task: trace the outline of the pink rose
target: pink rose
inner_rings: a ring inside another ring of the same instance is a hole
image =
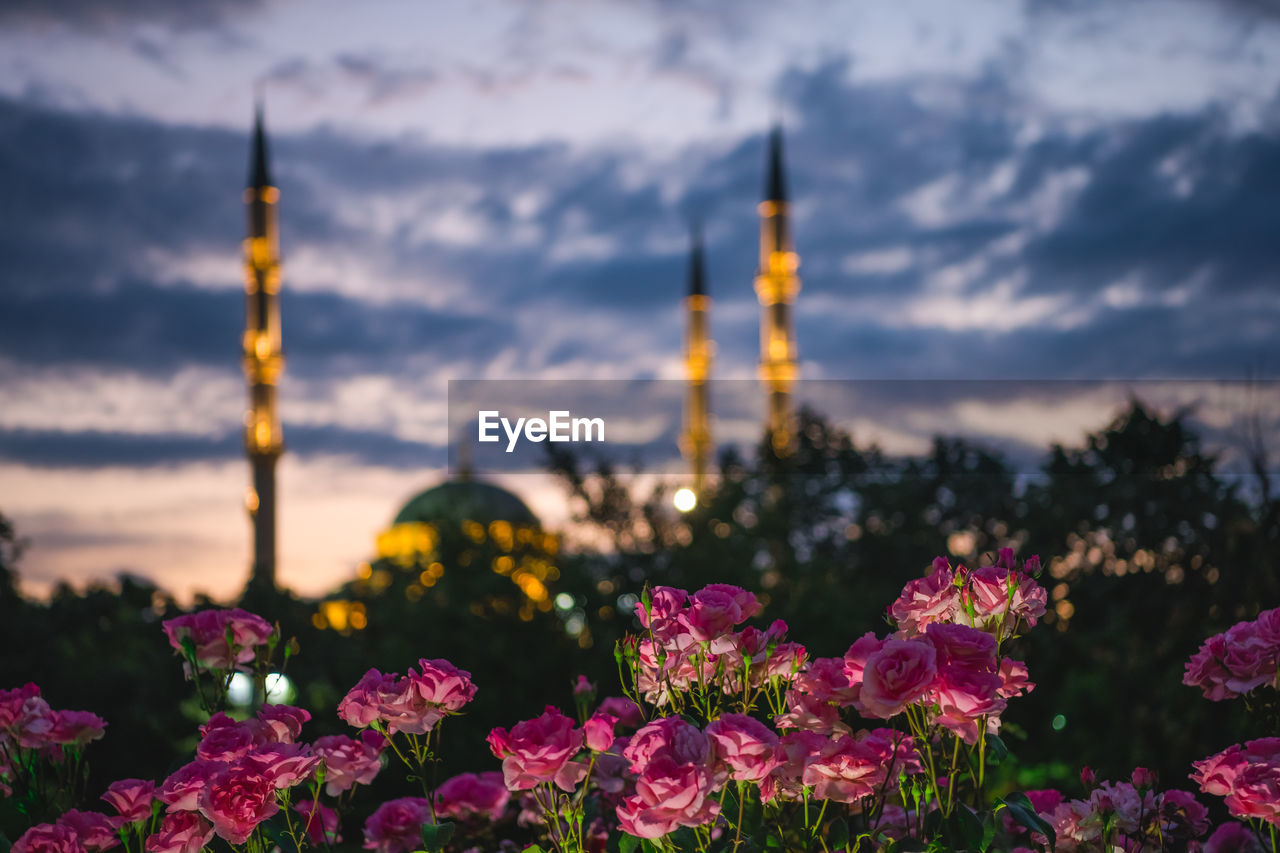
[[[592,774],[592,781],[601,791],[611,794],[617,794],[634,785],[635,776],[630,770],[630,762],[621,755],[630,739],[618,738],[607,752],[597,753]]]
[[[874,794],[884,781],[884,769],[879,752],[848,736],[826,743],[820,753],[806,762],[802,776],[802,783],[813,787],[815,798],[847,803],[857,802],[861,797]]]
[[[644,721],[643,712],[639,706],[631,699],[624,697],[611,697],[604,699],[600,704],[598,711],[616,717],[619,725],[628,728],[638,728]]]
[[[849,734],[851,729],[840,719],[840,709],[830,699],[818,694],[806,693],[793,689],[786,693],[787,712],[775,718],[775,725],[780,729],[799,729],[824,735]]]
[[[228,765],[224,762],[198,759],[178,769],[165,780],[157,794],[157,799],[166,804],[168,813],[197,810],[199,793],[210,780],[225,770]]]
[[[245,722],[236,722],[222,712],[214,715],[203,728],[203,737],[196,749],[196,754],[200,759],[225,762],[235,761],[265,742],[263,736],[264,730]]]
[[[1191,775],[1192,779],[1200,784],[1201,789],[1206,793],[1217,796],[1225,796],[1230,793],[1240,772],[1248,763],[1248,758],[1243,747],[1239,745],[1234,745],[1219,753],[1197,762],[1193,762],[1194,771]]]
[[[596,690],[595,685],[588,680],[585,675],[580,674],[577,678],[573,686],[572,692],[575,700],[580,699],[588,702],[594,697]]]
[[[369,817],[364,828],[364,848],[382,853],[406,853],[420,849],[422,845],[422,826],[430,821],[430,804],[425,798],[405,797],[385,802]]]
[[[598,711],[584,723],[583,730],[584,738],[587,748],[595,752],[607,751],[614,741],[617,718],[609,714]]]
[[[1245,694],[1259,686],[1275,680],[1277,669],[1277,650],[1259,635],[1255,622],[1241,622],[1229,629],[1225,636],[1225,652],[1222,662],[1229,674],[1226,683],[1227,689],[1237,694]]]
[[[278,812],[275,781],[264,772],[234,766],[228,768],[208,782],[200,791],[198,801],[200,813],[210,820],[217,835],[232,844],[243,844],[258,825]]]
[[[1025,663],[1005,657],[1001,661],[999,672],[1002,684],[998,691],[999,696],[1006,699],[1016,697],[1031,692],[1036,685],[1029,681],[1029,674]]]
[[[145,844],[145,853],[199,853],[211,840],[214,834],[214,827],[198,812],[184,811],[166,815],[162,821],[157,832],[147,838]]]
[[[900,774],[914,775],[924,773],[924,764],[915,745],[915,740],[910,736],[892,729],[878,728],[857,737],[863,747],[878,755],[887,778],[894,780]]]
[[[1037,814],[1047,818],[1052,815],[1057,806],[1063,802],[1064,798],[1059,791],[1052,789],[1027,790],[1025,793]]]
[[[715,789],[713,776],[705,766],[678,763],[667,756],[659,756],[650,761],[637,781],[635,794],[625,799],[616,809],[620,828],[629,834],[643,838],[658,838],[681,826],[701,826],[710,822],[719,814],[719,807],[713,796]]]
[[[497,772],[486,772],[481,774],[465,773],[453,777],[441,784],[435,793],[437,816],[463,819],[473,816],[479,816],[490,822],[500,820],[510,799],[510,794],[504,782],[503,775]]]
[[[710,756],[710,743],[705,733],[680,717],[667,717],[655,720],[644,726],[633,735],[622,754],[631,764],[632,772],[642,773],[648,764],[660,757],[667,757],[680,764],[706,764]]]
[[[790,679],[806,665],[808,658],[806,647],[798,643],[792,642],[783,642],[777,644],[768,654],[764,664],[761,681],[775,678]]]
[[[1280,608],[1275,608],[1261,612],[1254,621],[1255,633],[1259,640],[1274,651],[1280,652]]]
[[[725,643],[719,648],[713,641],[721,640],[736,626],[759,611],[760,607],[754,595],[736,586],[721,584],[711,584],[694,593],[687,608],[678,614],[678,620],[689,632],[696,641],[702,643],[713,643],[711,651],[716,654],[731,650],[732,643]]]
[[[267,644],[276,634],[276,629],[261,617],[239,608],[233,608],[224,612],[226,628],[231,629],[233,645],[240,648],[249,648]]]
[[[119,819],[114,819],[100,813],[81,811],[72,809],[64,813],[56,823],[69,828],[75,833],[80,844],[89,851],[104,851],[119,845],[120,841],[118,833]]]
[[[1143,767],[1137,767],[1132,772],[1130,780],[1131,784],[1136,788],[1140,789],[1155,788],[1157,779],[1154,771]]]
[[[562,790],[571,791],[585,775],[586,767],[570,761],[583,746],[583,730],[574,728],[573,721],[552,706],[547,706],[545,712],[537,718],[516,723],[509,733],[502,727],[493,729],[487,739],[494,755],[501,759],[505,782],[510,790],[526,790],[544,782],[555,782]]]
[[[993,673],[997,670],[997,642],[991,635],[966,625],[941,623],[928,626],[925,637],[937,650],[937,663],[938,667],[959,666],[972,670]]]
[[[131,823],[151,817],[152,804],[155,799],[155,783],[149,780],[135,779],[124,779],[111,784],[101,798],[115,808],[125,823]]]
[[[742,714],[725,714],[707,725],[706,734],[714,746],[717,758],[729,766],[732,778],[739,781],[759,782],[768,777],[779,763],[778,747],[779,739],[775,733],[756,719]]]
[[[39,824],[29,829],[12,844],[11,853],[85,853],[86,848],[81,844],[75,832],[67,826],[52,824]]]
[[[1209,829],[1208,809],[1189,792],[1173,789],[1164,792],[1160,797],[1159,813],[1162,837],[1173,839],[1180,839],[1184,841],[1200,837]]]
[[[890,607],[890,614],[902,632],[908,636],[923,631],[927,625],[937,622],[949,622],[959,613],[961,605],[960,597],[955,585],[955,576],[945,559],[939,558],[928,576],[908,582],[897,600]]]
[[[305,744],[266,744],[256,749],[241,760],[237,768],[251,775],[261,774],[267,777],[276,789],[290,788],[309,780],[320,763],[320,758],[312,755]]]
[[[999,694],[1005,685],[996,665],[996,640],[989,634],[966,625],[936,623],[928,626],[925,637],[937,650],[937,674],[933,687],[933,698],[939,709],[938,723],[952,730],[969,744],[977,741],[980,718],[998,716],[1008,704]]]
[[[258,647],[268,643],[275,637],[275,629],[260,617],[238,608],[226,610],[207,610],[164,621],[163,627],[172,647],[185,655],[184,641],[192,644],[197,665],[214,670],[227,670],[252,661],[256,656]]]
[[[1228,688],[1227,681],[1233,677],[1223,662],[1226,655],[1226,634],[1218,634],[1208,638],[1197,652],[1185,665],[1184,685],[1201,687],[1204,697],[1212,701],[1220,701],[1238,696],[1238,692]]]
[[[459,669],[446,660],[440,659],[421,659],[419,663],[419,671],[409,670],[408,678],[423,701],[448,711],[458,711],[474,698],[477,688],[471,681],[471,673]]]
[[[0,731],[4,731],[18,741],[19,746],[29,749],[38,749],[50,744],[50,737],[56,723],[56,713],[40,695],[39,688],[32,683],[22,688],[3,692],[0,697]]]
[[[384,675],[372,668],[339,704],[339,715],[350,724],[365,727],[380,719],[385,722],[389,733],[425,734],[446,716],[459,710],[474,697],[476,690],[469,673],[455,667],[447,661],[422,659],[417,670],[411,668],[403,679],[393,674]]]
[[[1248,819],[1259,819],[1280,827],[1280,762],[1270,761],[1249,762],[1243,767],[1233,781],[1232,788],[1226,797],[1226,805],[1233,816]]]
[[[883,641],[877,638],[874,633],[868,632],[852,644],[844,657],[844,671],[847,681],[851,684],[859,684],[862,680],[866,661],[869,656],[881,648]]]
[[[98,715],[85,711],[64,711],[52,712],[52,725],[48,732],[48,740],[53,744],[76,746],[83,746],[92,741],[100,739],[104,734],[107,723]]]
[[[642,600],[636,604],[636,614],[641,624],[645,629],[649,629],[660,642],[665,642],[671,635],[679,630],[675,617],[688,601],[689,595],[687,591],[673,587],[657,586],[650,591],[650,602],[647,610]]]
[[[304,709],[286,705],[264,705],[257,714],[257,719],[269,729],[274,740],[283,743],[292,743],[300,736],[303,724],[311,719],[310,713]]]
[[[339,821],[337,813],[332,809],[321,804],[314,800],[309,799],[300,801],[293,807],[293,811],[302,816],[304,822],[303,829],[312,846],[320,847],[339,843],[342,839],[338,833]]]
[[[797,731],[785,734],[779,740],[779,763],[772,775],[774,784],[767,788],[762,785],[762,799],[770,800],[777,794],[789,799],[799,799],[803,794],[802,778],[806,765],[822,752],[831,742],[830,738],[812,731]]]
[[[1141,818],[1145,814],[1152,814],[1155,810],[1154,792],[1140,792],[1129,783],[1104,781],[1101,785],[1090,793],[1089,804],[1095,816],[1106,818],[1118,829],[1128,835],[1139,831]]]
[[[859,710],[871,716],[887,719],[901,712],[906,706],[920,701],[929,693],[937,673],[937,653],[932,643],[917,639],[905,640],[887,639],[879,650],[870,655],[866,660],[858,702]]]
[[[817,658],[810,662],[805,671],[797,675],[793,682],[793,688],[800,692],[810,694],[828,702],[843,706],[853,705],[859,695],[859,686],[850,680],[847,669],[847,664],[845,658]]]
[[[994,626],[1002,626],[1002,635],[1011,636],[1017,622],[1021,621],[1033,627],[1046,610],[1047,591],[1032,579],[1007,566],[989,566],[978,569],[968,574],[965,590],[964,600],[972,609],[975,626],[990,629]]]
[[[39,697],[41,693],[39,686],[30,682],[23,686],[18,688],[0,690],[0,729],[9,729],[13,727],[21,715],[22,708],[28,699]]]
[[[325,766],[325,792],[330,796],[336,796],[358,784],[368,785],[381,770],[380,745],[373,737],[358,740],[339,735],[317,738],[313,745],[313,753],[323,761]],[[382,737],[374,733],[378,741]]]
[[[380,704],[379,697],[383,690],[396,681],[394,674],[384,675],[376,669],[370,669],[340,702],[337,709],[340,717],[350,725],[360,728],[367,727],[380,717],[379,708]]]
[[[1235,822],[1228,822],[1219,827],[1208,839],[1203,848],[1203,853],[1264,853],[1264,849],[1254,832],[1245,825]]]
[[[441,658],[429,661],[424,659],[416,663],[419,671],[408,670],[408,677],[423,701],[441,707],[446,711],[460,711],[465,704],[475,698],[476,685],[471,683],[471,674],[465,670],[461,670]]]
[[[981,622],[1003,619],[1010,609],[1012,587],[1017,583],[1008,569],[996,566],[986,566],[972,571],[967,578],[967,601],[973,609],[975,619]]]

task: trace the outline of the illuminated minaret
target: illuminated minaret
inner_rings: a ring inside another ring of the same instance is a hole
[[[800,282],[797,271],[800,262],[792,241],[783,160],[781,126],[775,126],[770,135],[765,196],[759,207],[761,227],[759,268],[755,281],[755,289],[762,307],[760,377],[766,388],[767,398],[766,425],[772,436],[773,446],[778,455],[787,455],[792,447],[793,429],[791,406],[791,387],[797,375],[797,355],[791,308],[800,289]]]
[[[279,192],[270,179],[261,104],[256,111],[248,185],[244,195],[248,217],[247,237],[244,243],[246,302],[246,323],[243,342],[245,372],[249,388],[249,406],[246,416],[246,449],[251,464],[253,483],[246,502],[253,525],[254,544],[250,588],[259,591],[275,589],[276,560],[276,463],[283,449],[281,425],[277,408],[276,386],[284,366],[279,302],[280,276],[277,212]]]
[[[707,383],[714,354],[714,343],[710,337],[708,324],[711,301],[706,289],[703,246],[700,228],[695,228],[690,256],[689,291],[686,301],[687,319],[685,357],[688,393],[685,415],[685,430],[681,442],[681,448],[689,462],[692,476],[691,487],[696,496],[701,497],[704,493],[706,474],[712,451]]]

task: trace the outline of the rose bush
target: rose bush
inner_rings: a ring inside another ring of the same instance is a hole
[[[478,694],[470,674],[445,660],[424,658],[403,675],[370,669],[338,704],[338,716],[357,732],[306,739],[307,710],[287,705],[262,705],[244,720],[223,713],[231,676],[242,671],[262,683],[280,647],[286,663],[293,650],[265,620],[240,610],[206,611],[170,621],[163,627],[209,713],[190,760],[163,780],[121,779],[102,794],[112,813],[62,809],[57,820],[33,825],[13,845],[14,853],[85,853],[121,847],[129,853],[191,853],[214,845],[255,853],[332,848],[347,837],[378,853],[501,850],[553,849],[558,851],[939,850],[1275,850],[1280,816],[1280,736],[1232,746],[1195,764],[1190,777],[1238,819],[1214,826],[1207,808],[1190,791],[1161,787],[1151,772],[1139,767],[1128,779],[1099,781],[1086,769],[1077,798],[1052,789],[992,795],[988,771],[1007,751],[999,735],[1008,703],[1035,688],[1025,663],[1009,655],[1010,643],[1043,617],[1047,599],[1035,557],[1018,565],[1007,548],[992,565],[969,569],[940,558],[888,607],[889,632],[856,637],[842,657],[811,657],[778,620],[764,627],[748,624],[763,608],[752,592],[719,583],[693,592],[662,586],[646,589],[635,610],[640,631],[617,645],[622,694],[596,701],[596,685],[582,677],[571,689],[574,717],[550,705],[539,715],[490,732],[487,741],[502,770],[463,771],[436,784],[440,733]],[[43,773],[79,763],[85,745],[103,734],[105,723],[87,712],[53,712],[32,685],[0,693],[0,793],[17,797]],[[1280,609],[1209,639],[1187,665],[1186,681],[1214,701],[1238,697],[1256,703],[1277,686]],[[382,801],[353,832],[353,793],[381,777],[388,763],[399,763],[418,793]]]

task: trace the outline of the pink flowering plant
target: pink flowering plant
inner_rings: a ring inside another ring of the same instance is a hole
[[[284,645],[282,662],[277,669],[271,663],[280,642],[280,631],[261,617],[239,608],[226,609],[208,609],[167,620],[162,625],[171,646],[183,658],[185,675],[194,685],[202,708],[208,712],[224,710],[233,677],[238,673],[251,675],[258,696],[266,696],[265,680],[269,672],[284,670],[290,656],[296,652],[296,643],[292,640]]]
[[[477,697],[471,674],[442,659],[423,658],[403,675],[370,669],[341,700],[337,714],[353,732],[308,739],[306,709],[262,702],[241,719],[218,709],[236,671],[261,678],[279,644],[279,631],[255,615],[233,609],[171,620],[164,629],[208,709],[192,756],[164,780],[124,779],[109,785],[96,812],[59,807],[13,842],[12,853],[190,853],[210,849],[265,853],[361,848],[379,853],[517,851],[515,838],[534,838],[530,853],[745,853],[764,850],[899,851],[1275,851],[1280,819],[1280,736],[1237,744],[1194,765],[1191,778],[1236,818],[1214,828],[1208,808],[1190,791],[1161,787],[1152,772],[1139,767],[1128,779],[1100,781],[1086,768],[1078,797],[1047,789],[993,796],[988,769],[1007,753],[998,733],[1009,702],[1034,688],[1025,665],[1008,654],[1010,642],[1041,620],[1047,603],[1036,558],[1020,563],[1005,549],[993,565],[970,569],[940,558],[888,607],[889,632],[856,637],[842,657],[812,657],[781,622],[753,624],[763,608],[752,592],[716,584],[693,592],[662,586],[646,589],[635,610],[641,631],[619,643],[615,652],[623,694],[598,700],[596,685],[582,677],[572,687],[573,714],[549,705],[540,715],[492,730],[486,739],[497,765],[440,779],[438,754],[443,730]],[[85,712],[53,712],[32,685],[0,693],[0,796],[25,797],[39,772],[73,788],[84,745],[101,736],[106,723]],[[1188,666],[1187,681],[1219,700],[1275,689],[1274,610],[1242,629],[1212,638]],[[355,791],[377,779],[389,764],[402,767],[412,793],[380,802],[354,832]]]
[[[87,774],[85,747],[104,736],[106,722],[90,711],[54,710],[43,697],[37,684],[28,684],[18,688],[0,691],[0,794],[13,800],[18,812],[37,817],[63,812],[82,795]]]
[[[1262,612],[1255,620],[1239,622],[1226,631],[1208,638],[1197,653],[1187,662],[1184,683],[1199,688],[1209,701],[1242,700],[1271,736],[1235,745],[1195,763],[1192,777],[1204,793],[1223,798],[1229,813],[1247,824],[1259,837],[1268,837],[1272,851],[1277,849],[1277,834],[1280,830],[1280,735],[1280,695],[1280,607]]]

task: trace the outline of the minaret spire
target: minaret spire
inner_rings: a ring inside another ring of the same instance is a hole
[[[284,446],[276,399],[276,385],[284,366],[279,303],[280,273],[277,216],[278,190],[270,179],[262,103],[256,105],[248,184],[244,194],[247,211],[247,236],[243,246],[246,296],[246,323],[243,341],[243,363],[249,390],[249,405],[246,417],[246,450],[251,464],[253,484],[246,500],[253,526],[253,559],[249,588],[258,593],[276,588],[276,495],[275,466]]]
[[[779,455],[788,455],[792,446],[794,425],[791,410],[791,387],[798,373],[791,307],[800,289],[800,281],[796,271],[800,262],[792,244],[783,152],[782,126],[775,124],[769,136],[764,199],[759,206],[761,221],[759,267],[755,281],[755,289],[762,307],[760,377],[766,388],[767,400],[766,423],[775,452]]]
[[[685,361],[688,384],[688,393],[685,417],[685,431],[680,445],[690,464],[692,478],[691,487],[696,496],[701,497],[704,492],[707,469],[712,451],[712,439],[709,422],[708,382],[714,353],[714,343],[710,337],[708,320],[711,301],[706,285],[703,241],[700,224],[695,223],[692,230],[689,269],[689,291],[685,301],[687,318]]]

